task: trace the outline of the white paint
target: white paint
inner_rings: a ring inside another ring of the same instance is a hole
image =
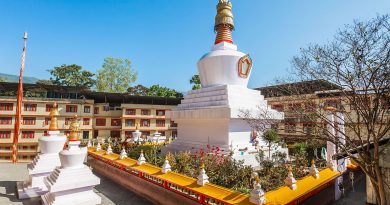
[[[259,182],[255,182],[254,189],[251,191],[249,201],[254,204],[258,205],[262,205],[265,204],[266,201],[264,189],[263,191]]]
[[[209,183],[208,177],[209,178],[206,173],[204,168],[202,168],[201,167],[200,172],[198,176],[197,184],[201,186],[203,186],[207,183]]]
[[[164,162],[164,164],[162,166],[161,172],[165,174],[166,173],[170,171],[171,171],[171,165],[170,165],[168,160],[166,159]]]
[[[285,185],[289,187],[290,189],[295,190],[297,187],[296,183],[296,179],[294,177],[292,171],[289,171],[288,174],[287,178],[285,180]]]
[[[244,164],[249,165],[258,166],[254,152],[257,151],[251,140],[251,127],[246,123],[242,117],[244,111],[249,111],[255,116],[259,116],[260,112],[269,114],[267,119],[284,119],[284,114],[270,108],[259,91],[247,88],[250,72],[247,78],[240,77],[238,73],[238,60],[246,54],[237,51],[237,46],[233,44],[222,42],[212,47],[212,51],[203,56],[198,63],[198,67],[202,88],[198,90],[189,91],[179,105],[171,111],[166,113],[167,117],[175,121],[178,125],[178,138],[166,147],[162,152],[171,152],[187,150],[194,151],[209,146],[219,147],[225,155],[233,151],[233,159],[244,159]]]
[[[48,191],[43,181],[45,177],[49,175],[57,166],[60,166],[60,162],[59,153],[63,148],[66,140],[66,136],[60,135],[60,131],[48,131],[49,136],[44,136],[39,138],[39,146],[41,151],[27,167],[29,176],[28,180],[24,181],[17,182],[17,188],[19,199],[23,199],[28,198],[40,196],[44,194]]]
[[[72,141],[68,143],[68,148],[60,152],[60,156],[61,166],[56,168],[49,176],[44,178],[44,182],[49,192],[41,196],[43,204],[48,205],[78,204],[87,205],[101,204],[101,198],[93,192],[93,187],[100,184],[100,179],[94,175],[90,169],[83,164],[87,154],[87,148],[85,147],[79,148],[80,141]]]

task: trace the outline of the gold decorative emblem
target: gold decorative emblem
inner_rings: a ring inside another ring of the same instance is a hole
[[[239,76],[243,78],[247,78],[249,76],[251,69],[252,65],[252,61],[249,55],[250,54],[247,54],[239,59],[238,66],[238,72]]]

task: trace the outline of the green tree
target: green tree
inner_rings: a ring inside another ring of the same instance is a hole
[[[130,84],[135,82],[138,76],[137,72],[131,69],[131,61],[128,59],[116,58],[108,57],[105,58],[101,69],[98,70],[97,76],[96,87],[99,92],[107,92],[122,93],[126,92],[127,88],[129,88]]]
[[[55,85],[53,81],[51,80],[39,80],[35,82],[37,83],[35,84],[46,85]]]
[[[8,82],[8,79],[4,77],[0,77],[0,82]]]
[[[190,84],[193,85],[192,88],[192,90],[196,90],[201,88],[201,84],[199,75],[193,75],[191,79],[190,80]]]
[[[150,87],[148,92],[147,95],[150,96],[168,97],[172,97],[181,98],[183,97],[183,94],[173,89],[167,88],[168,87],[163,87],[159,85],[154,85]]]
[[[53,76],[49,78],[55,85],[70,86],[82,86],[90,88],[95,85],[95,81],[93,78],[94,74],[90,71],[82,70],[82,67],[78,65],[74,64],[68,65],[64,64],[62,65],[54,68],[47,71]]]
[[[272,145],[278,142],[279,141],[279,137],[277,133],[274,129],[268,129],[263,133],[262,138],[267,144],[269,149],[269,159],[271,159],[271,149]]]
[[[149,91],[149,88],[146,87],[142,85],[138,85],[136,86],[130,87],[127,89],[127,93],[131,95],[140,96],[147,96]]]

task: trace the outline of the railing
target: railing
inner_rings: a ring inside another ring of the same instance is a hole
[[[156,185],[192,200],[204,205],[229,205],[238,204],[243,205],[250,204],[248,195],[231,190],[211,184],[207,184],[203,186],[196,185],[196,179],[173,172],[168,172],[166,175],[160,172],[161,168],[149,164],[137,165],[137,160],[126,158],[127,161],[119,160],[119,155],[115,154],[104,155],[106,151],[101,151],[95,152],[90,149],[88,151],[88,155],[95,159],[103,162],[111,166],[126,172]],[[166,178],[175,178],[179,181],[184,179],[186,185],[181,184],[172,180]],[[224,200],[224,198],[228,196],[235,196],[230,200]],[[209,192],[215,194],[205,194]],[[149,171],[143,171],[143,169],[147,170]]]
[[[161,168],[147,163],[140,165],[137,164],[137,160],[129,158],[127,158],[120,160],[118,154],[108,154],[103,150],[94,152],[95,148],[88,148],[88,155],[93,158],[118,169],[140,178],[172,192],[178,194],[203,205],[231,205],[235,204],[240,205],[254,205],[249,200],[249,195],[232,190],[209,183],[203,186],[197,185],[196,179],[174,172],[169,172],[165,174],[161,173]],[[280,204],[298,204],[319,193],[334,183],[336,178],[342,174],[328,168],[319,172],[319,178],[316,179],[311,176],[307,176],[297,181],[298,188],[296,190],[292,190],[286,186],[265,193],[265,198],[267,199],[267,203],[271,204],[275,203]]]

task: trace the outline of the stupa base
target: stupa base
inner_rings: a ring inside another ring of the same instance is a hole
[[[49,193],[42,196],[42,204],[49,205],[67,205],[71,204],[84,205],[94,205],[101,204],[101,197],[100,197],[95,193],[91,190],[86,190],[88,191],[83,191],[75,193],[60,193],[62,192],[54,193]],[[66,195],[61,195],[64,194]]]
[[[60,166],[60,160],[58,154],[38,154],[31,163],[27,165],[27,169],[29,174],[29,179],[24,181],[17,182],[17,186],[18,196],[19,199],[23,199],[35,197],[40,196],[48,192],[48,190],[43,181],[45,177],[49,176],[55,167]]]
[[[49,205],[72,204],[93,205],[101,203],[101,199],[98,195],[93,192],[93,186],[100,184],[100,179],[94,175],[88,167],[84,165],[85,166],[72,168],[73,167],[65,168],[59,167],[54,170],[49,176],[44,179],[44,182],[48,188],[49,192],[41,196],[44,205]]]
[[[18,197],[20,199],[24,199],[36,197],[41,196],[47,193],[48,191],[46,187],[46,186],[35,187],[31,187],[28,183],[28,181],[20,181],[19,183],[18,181],[16,185]]]

